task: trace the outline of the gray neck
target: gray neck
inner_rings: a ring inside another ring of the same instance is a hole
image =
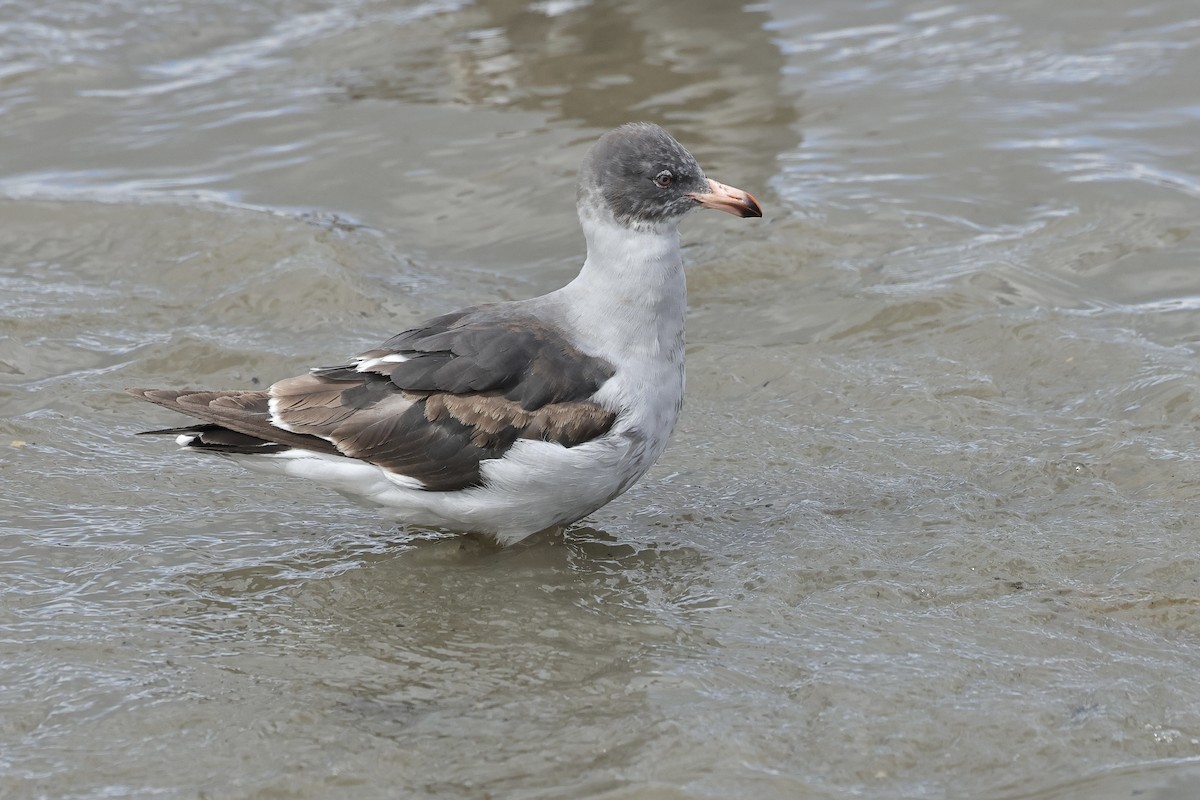
[[[686,287],[676,222],[634,230],[619,224],[612,219],[580,212],[581,223],[587,242],[587,257],[580,273],[574,280],[554,294],[563,302],[567,322],[586,349],[595,354],[610,359],[681,359],[686,308]]]

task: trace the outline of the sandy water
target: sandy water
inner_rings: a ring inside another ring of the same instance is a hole
[[[1200,476],[1194,443],[1200,411],[1200,87],[1200,20],[1191,2],[762,2],[348,2],[17,3],[0,5],[0,797],[891,798],[1190,798],[1200,771]],[[583,253],[572,204],[574,167],[597,134],[631,118],[665,123],[717,178],[755,192],[768,214],[761,222],[698,214],[684,224],[690,291],[688,401],[670,450],[639,486],[570,532],[503,551],[422,538],[322,490],[261,476],[131,435],[174,419],[121,393],[126,385],[253,387],[354,353],[423,317],[473,302],[538,295],[570,279]]]

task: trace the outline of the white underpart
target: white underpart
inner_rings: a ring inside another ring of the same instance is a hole
[[[348,496],[373,504],[387,506],[389,497],[399,490],[424,492],[420,480],[387,472],[372,464],[358,459],[293,448],[282,452],[262,455],[232,456],[246,467],[259,471],[314,480]]]
[[[678,418],[684,389],[684,328],[686,289],[676,225],[636,231],[581,211],[581,220],[588,245],[588,257],[577,279],[551,294],[513,304],[514,312],[532,313],[563,328],[573,345],[614,365],[617,370],[592,400],[620,413],[612,429],[597,439],[572,448],[538,440],[518,440],[502,457],[482,463],[483,486],[457,491],[425,491],[418,481],[354,459],[295,450],[274,455],[233,456],[246,466],[316,480],[346,495],[383,507],[386,513],[410,523],[490,533],[506,545],[538,531],[576,520],[599,508],[639,479],[662,453]],[[386,356],[359,362],[359,369],[404,358]],[[281,425],[272,400],[272,421]]]

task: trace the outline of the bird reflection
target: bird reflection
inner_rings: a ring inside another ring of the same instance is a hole
[[[480,0],[457,11],[407,25],[431,27],[428,49],[405,48],[406,63],[380,63],[377,56],[344,82],[350,98],[417,102],[451,102],[471,106],[502,107],[544,113],[550,121],[575,121],[596,129],[608,128],[638,117],[663,123],[689,142],[705,142],[704,154],[710,159],[724,152],[751,151],[773,155],[796,144],[788,126],[797,118],[794,93],[785,96],[780,83],[785,60],[769,35],[770,14],[720,0],[663,0],[657,3],[501,0]],[[405,29],[406,39],[420,32]]]

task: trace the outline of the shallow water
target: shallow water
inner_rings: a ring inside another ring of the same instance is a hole
[[[1200,21],[1191,2],[754,3],[672,2],[199,2],[163,5],[107,1],[0,5],[0,797],[1037,798],[1189,798],[1200,770],[1200,462],[1195,455],[1200,307]],[[638,117],[665,123],[717,178],[754,192],[768,213],[762,222],[696,214],[684,226],[690,280],[689,379],[684,419],[666,456],[637,487],[566,534],[501,551],[388,525],[328,492],[249,473],[131,435],[173,418],[120,392],[129,385],[252,387],[355,353],[422,317],[464,304],[544,293],[572,277],[583,251],[572,208],[574,166],[602,130]]]

